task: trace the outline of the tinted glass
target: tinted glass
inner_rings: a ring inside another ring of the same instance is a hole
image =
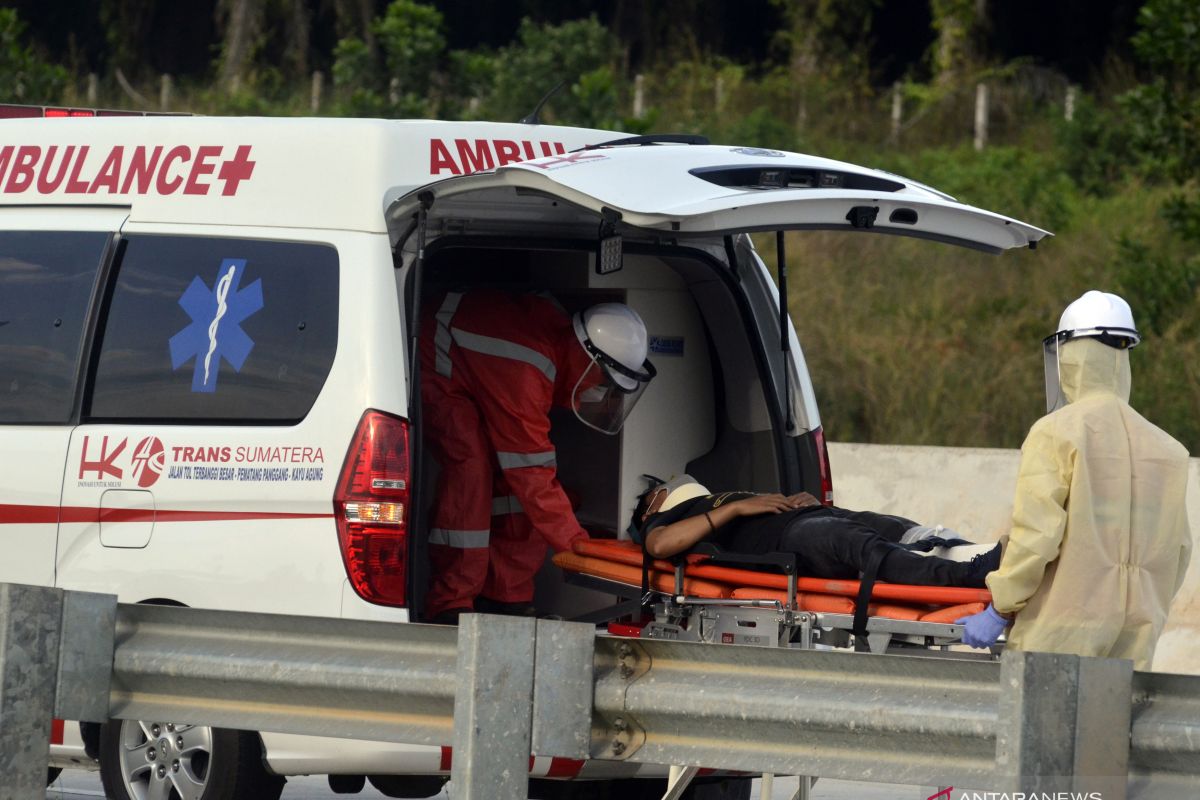
[[[110,234],[97,232],[0,232],[0,423],[64,423],[70,421],[84,322],[98,269]]]
[[[130,236],[120,264],[105,326],[89,410],[92,419],[293,423],[307,415],[327,376],[336,350],[338,302],[338,260],[336,250],[326,245],[190,237]]]

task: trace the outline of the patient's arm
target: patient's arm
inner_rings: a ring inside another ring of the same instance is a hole
[[[778,513],[808,505],[800,495],[786,497],[780,494],[767,494],[754,496],[719,506],[706,514],[700,513],[672,523],[653,528],[646,536],[645,547],[648,554],[656,558],[666,558],[687,550],[719,528],[739,517],[770,513]]]

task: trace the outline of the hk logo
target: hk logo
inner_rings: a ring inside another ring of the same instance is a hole
[[[116,458],[126,449],[127,439],[122,439],[119,444],[110,449],[109,444],[109,439],[106,435],[102,439],[99,451],[99,457],[89,460],[89,449],[90,437],[84,436],[83,447],[78,478],[83,480],[86,473],[93,472],[97,480],[103,480],[107,477],[118,479],[123,478],[123,470],[115,465]]]
[[[218,375],[222,358],[239,372],[255,343],[241,328],[241,323],[264,306],[261,279],[244,288],[239,288],[246,264],[246,259],[225,259],[221,263],[214,286],[211,290],[199,276],[195,277],[180,299],[179,304],[192,319],[191,324],[173,336],[169,342],[173,370],[194,358],[192,392],[216,392]]]
[[[147,488],[153,485],[160,477],[164,469],[165,459],[164,447],[158,437],[150,436],[141,440],[134,450],[131,459],[133,476],[140,488]]]

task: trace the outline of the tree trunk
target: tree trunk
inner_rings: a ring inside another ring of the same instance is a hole
[[[366,45],[373,60],[378,57],[378,47],[375,35],[372,29],[372,23],[375,17],[375,3],[371,0],[335,0],[336,28],[339,39],[351,37],[361,39]]]
[[[950,86],[961,80],[971,71],[981,66],[985,60],[982,43],[982,33],[986,30],[988,19],[988,0],[931,0],[932,23],[938,37],[933,49],[933,64],[936,81],[939,85]]]
[[[236,91],[242,86],[247,75],[253,53],[254,43],[259,31],[263,7],[263,0],[221,0],[218,6],[219,22],[223,22],[223,36],[220,71],[220,81],[227,91]]]
[[[309,75],[309,49],[311,25],[310,15],[305,0],[291,0],[287,9],[286,31],[287,42],[284,52],[284,64],[291,77],[299,79]]]
[[[103,0],[100,6],[100,19],[105,28],[105,34],[111,48],[110,55],[112,66],[123,70],[136,78],[145,67],[146,58],[141,48],[149,33],[157,8],[157,0]]]

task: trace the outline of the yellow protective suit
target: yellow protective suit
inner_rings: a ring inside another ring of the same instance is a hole
[[[1136,669],[1148,669],[1171,602],[1187,570],[1191,545],[1186,512],[1188,453],[1184,447],[1128,406],[1130,383],[1128,353],[1086,338],[1064,342],[1059,351],[1060,379],[1068,404],[1034,423],[1023,445],[1010,537],[999,568],[986,579],[997,611],[1018,614],[1008,636],[1009,646],[1023,650],[1133,659]]]

